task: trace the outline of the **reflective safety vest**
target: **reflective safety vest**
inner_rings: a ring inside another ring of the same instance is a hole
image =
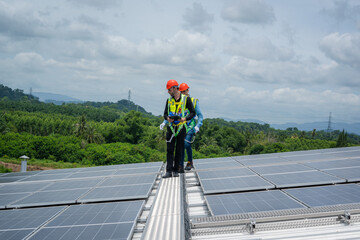
[[[187,132],[189,131],[196,126],[196,123],[195,118],[190,119],[192,120],[187,121],[187,129],[186,127]],[[196,106],[196,105],[198,101],[198,99],[194,98],[191,97],[191,100],[193,104],[195,110]],[[189,115],[189,110],[187,109],[185,109],[185,116]]]
[[[178,116],[182,118],[186,117],[185,113],[187,109],[185,108],[186,106],[187,96],[182,94],[181,95],[181,100],[178,102],[176,102],[174,98],[170,97],[168,100],[168,115],[171,116]],[[173,121],[175,122],[170,123],[170,128],[174,135],[176,137],[180,131],[183,127],[184,126],[187,128],[186,120],[185,122]],[[178,127],[177,131],[175,132],[174,126]]]

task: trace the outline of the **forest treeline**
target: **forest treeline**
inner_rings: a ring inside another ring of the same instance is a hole
[[[26,155],[32,158],[52,160],[58,162],[67,162],[88,165],[102,165],[158,161],[164,161],[166,154],[165,132],[159,130],[159,126],[163,119],[159,116],[155,116],[130,101],[122,100],[115,103],[100,103],[90,102],[78,104],[68,104],[58,105],[40,102],[37,98],[24,94],[20,89],[12,90],[0,84],[0,157],[7,158],[17,158],[22,155]],[[265,124],[242,122],[231,122],[220,119],[205,119],[203,124],[193,144],[194,158],[207,158],[242,155],[316,149],[360,145],[360,136],[353,134],[348,134],[344,131],[338,131],[328,132],[315,130],[307,132],[292,128],[285,130],[276,130]]]

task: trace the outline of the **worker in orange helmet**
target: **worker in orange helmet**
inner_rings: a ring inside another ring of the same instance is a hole
[[[191,170],[192,167],[193,169],[193,164],[192,151],[191,144],[194,140],[194,135],[199,132],[200,127],[202,126],[203,120],[203,116],[199,106],[199,100],[194,98],[190,98],[194,106],[197,118],[197,123],[194,117],[191,121],[187,121],[187,127],[186,125],[187,133],[185,139],[184,146],[187,153],[188,159],[187,166],[186,164],[185,170]],[[185,95],[189,97],[190,97],[189,92],[189,86],[185,83],[181,83],[179,89],[180,92]],[[185,154],[183,154],[183,158],[180,162],[179,172],[184,174],[184,162]],[[165,119],[164,122],[159,126],[162,131],[167,122]]]
[[[167,142],[167,158],[166,173],[161,177],[168,178],[173,176],[175,177],[179,177],[179,166],[180,162],[183,158],[184,150],[184,141],[186,134],[186,122],[190,120],[196,116],[195,110],[190,98],[185,95],[181,94],[179,90],[179,85],[176,80],[171,79],[167,83],[166,87],[170,96],[169,99],[167,99],[164,112],[164,119],[168,121],[169,124],[167,128],[166,140]]]

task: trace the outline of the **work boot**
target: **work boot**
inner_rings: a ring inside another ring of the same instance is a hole
[[[179,173],[176,171],[173,172],[173,177],[179,177]]]
[[[164,178],[168,178],[172,177],[172,172],[167,172],[161,177]]]
[[[185,170],[192,170],[190,169],[195,167],[193,167],[193,163],[191,162],[187,162],[187,164],[185,168]]]
[[[184,167],[183,166],[179,166],[179,173],[186,173],[184,171]]]

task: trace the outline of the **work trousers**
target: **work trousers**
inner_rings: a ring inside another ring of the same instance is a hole
[[[176,137],[172,135],[174,134],[173,133],[170,128],[171,127],[167,127],[167,132],[166,136],[167,144],[167,162],[166,171],[169,172],[178,172],[179,168],[180,161],[183,160],[184,148],[184,140],[186,135],[186,131],[185,127],[182,127],[182,128]],[[177,132],[177,128],[175,128],[175,133]],[[175,151],[175,156],[174,154]]]
[[[186,151],[189,163],[190,161],[191,163],[193,159],[192,154],[192,148],[191,143],[192,145],[193,138],[195,134],[195,130],[193,127],[186,135],[184,145],[184,147]],[[185,154],[183,154],[182,161],[181,159],[180,166],[184,167]]]

